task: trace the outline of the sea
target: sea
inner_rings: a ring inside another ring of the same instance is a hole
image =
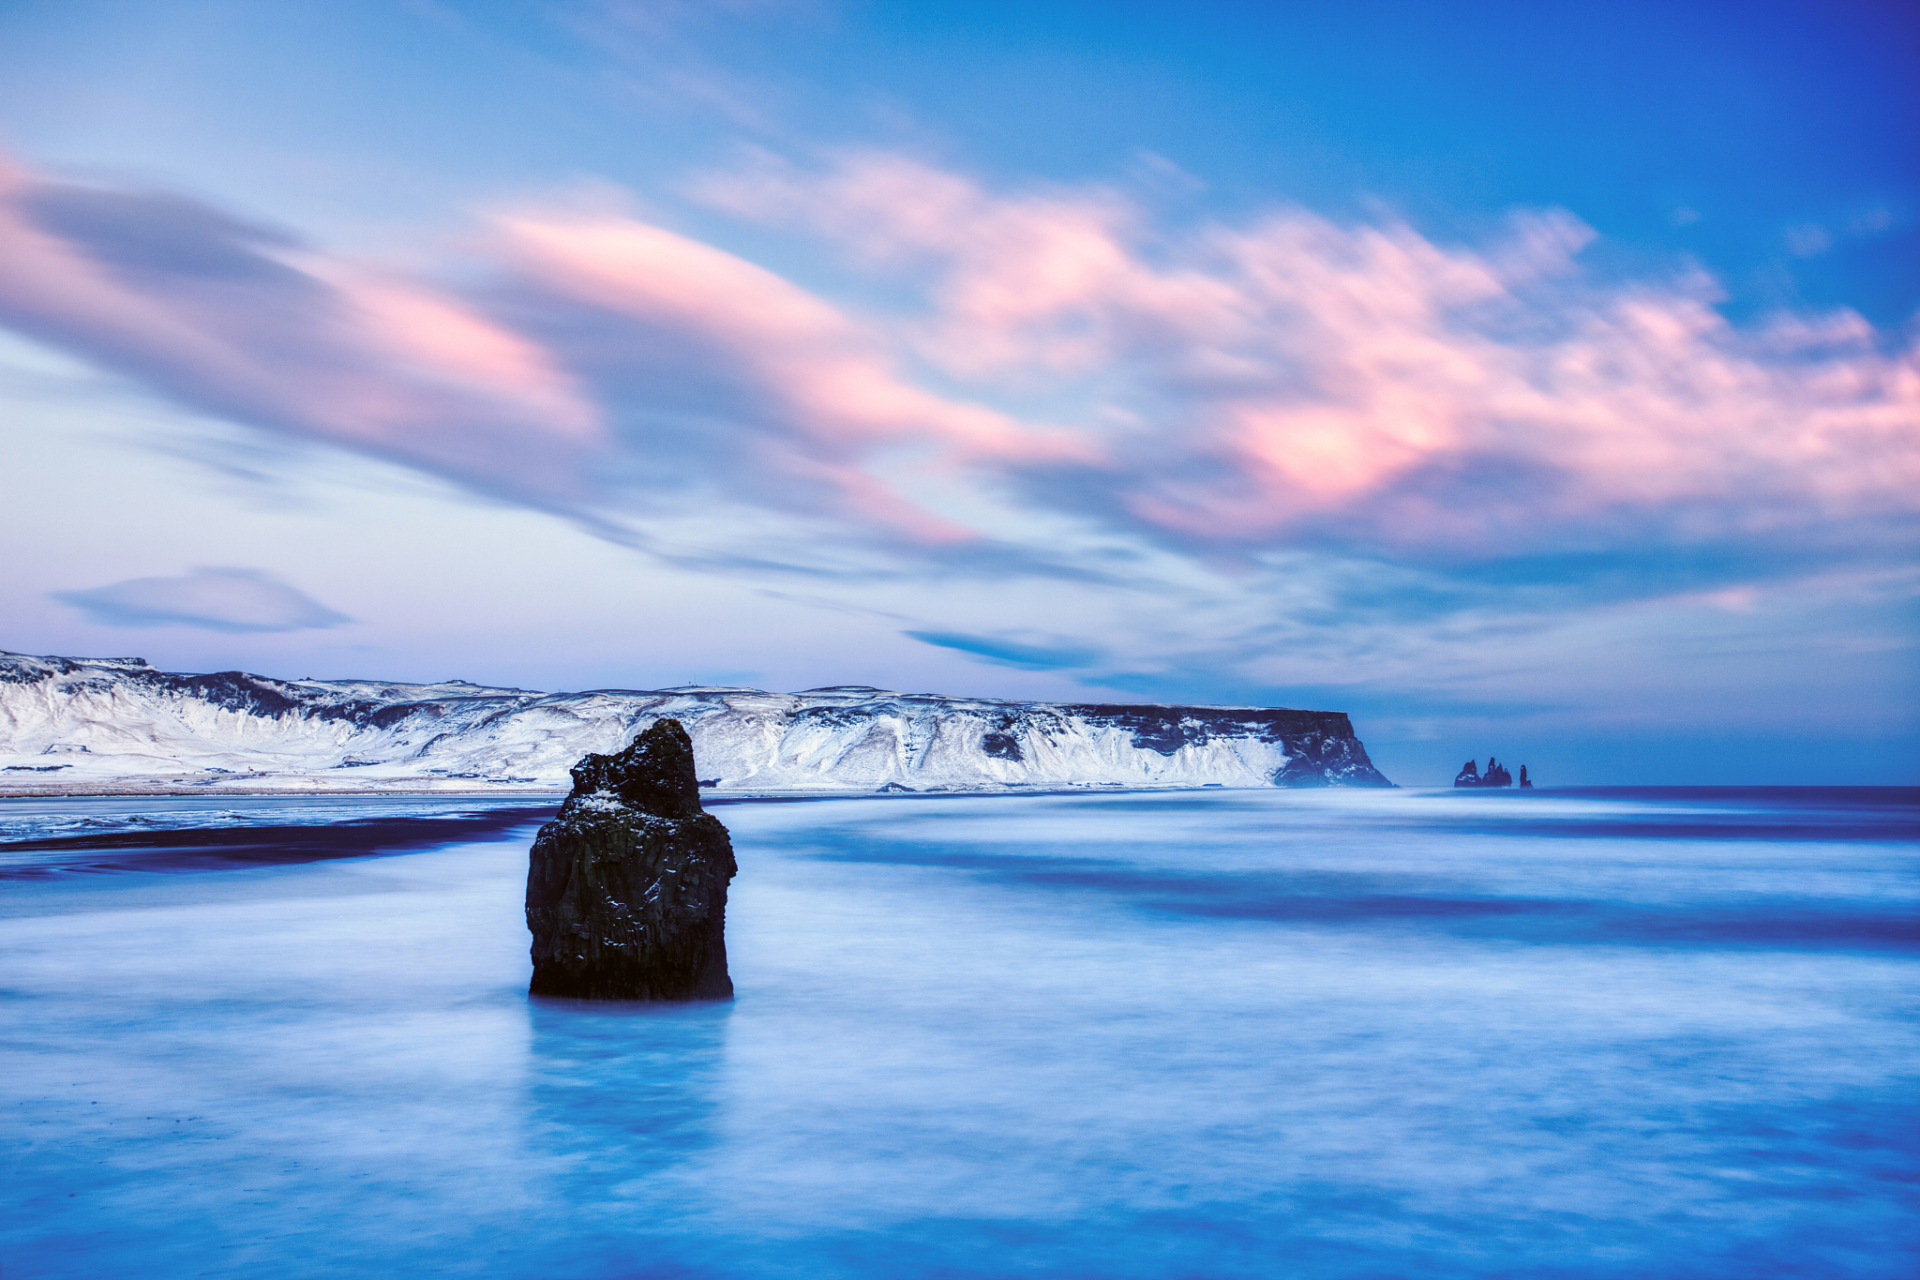
[[[1663,788],[1508,791],[1196,791],[713,802],[739,853],[726,927],[735,1001],[650,1007],[531,998],[522,900],[528,844],[554,800],[425,797],[0,800],[0,1280],[54,1277],[932,1278],[1909,1277],[1920,1275],[1920,788]]]

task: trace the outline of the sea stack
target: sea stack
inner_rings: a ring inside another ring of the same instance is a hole
[[[1457,788],[1503,788],[1512,785],[1512,774],[1494,758],[1490,756],[1484,776],[1479,771],[1476,761],[1469,759],[1456,776],[1453,785]]]
[[[723,939],[727,886],[737,869],[727,829],[701,808],[691,740],[679,721],[667,718],[654,723],[617,755],[588,754],[570,771],[575,785],[557,817],[542,827],[531,849],[526,905],[534,965],[531,994],[605,1000],[676,1001],[732,999]]]

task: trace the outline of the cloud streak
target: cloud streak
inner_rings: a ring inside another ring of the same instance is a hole
[[[580,500],[582,468],[603,443],[599,412],[543,350],[440,290],[304,249],[294,238],[176,196],[75,185],[45,178],[0,160],[0,321],[28,335],[77,352],[195,408],[263,429],[378,454],[483,489],[553,506]]]
[[[263,571],[241,568],[200,568],[182,576],[132,579],[93,589],[56,592],[54,598],[78,608],[94,623],[116,627],[187,626],[227,633],[281,632],[334,627],[353,620]]]
[[[1100,655],[1092,649],[1075,646],[1036,645],[991,637],[957,633],[906,630],[902,634],[930,645],[964,653],[980,661],[1024,670],[1043,671],[1090,667],[1099,660]]]
[[[915,332],[921,352],[951,373],[1014,388],[1047,384],[1083,387],[1088,418],[1110,421],[1108,465],[1088,469],[1074,489],[1106,518],[1195,543],[1258,545],[1324,532],[1380,547],[1492,552],[1518,537],[1542,546],[1604,539],[1743,534],[1912,510],[1920,466],[1920,369],[1913,344],[1889,353],[1858,315],[1789,316],[1744,333],[1716,313],[1714,283],[1699,273],[1664,283],[1609,285],[1584,277],[1576,257],[1593,232],[1562,212],[1518,217],[1506,242],[1478,251],[1438,246],[1401,223],[1343,227],[1296,210],[1244,224],[1159,234],[1114,193],[1071,191],[1005,196],[901,156],[864,154],[809,173],[770,158],[696,184],[696,195],[741,216],[810,227],[872,272],[916,271],[928,284]]]
[[[864,464],[887,451],[918,451],[937,469],[963,468],[980,460],[1018,465],[1092,459],[1094,451],[1070,432],[1029,424],[965,399],[938,395],[907,381],[875,329],[768,271],[671,231],[623,217],[567,218],[522,216],[500,220],[498,244],[526,307],[543,315],[558,344],[592,331],[602,386],[625,389],[630,413],[640,419],[676,408],[682,427],[729,439],[726,463],[755,498],[770,504],[829,510],[931,543],[970,539],[979,533],[906,501]]]
[[[671,514],[684,544],[835,544],[900,568],[962,563],[973,548],[998,571],[1047,560],[1106,578],[1127,545],[1213,564],[1311,545],[1430,562],[1689,541],[1799,539],[1911,520],[1920,488],[1920,358],[1848,311],[1736,328],[1718,314],[1710,278],[1610,284],[1582,270],[1578,254],[1594,233],[1564,212],[1519,216],[1498,244],[1441,246],[1398,221],[1343,226],[1298,210],[1168,230],[1114,189],[1000,192],[905,156],[856,153],[810,169],[765,157],[692,185],[694,199],[724,215],[807,233],[890,300],[883,306],[840,302],[712,244],[626,214],[526,208],[492,217],[435,279],[380,271],[181,197],[65,183],[11,164],[0,171],[0,323],[86,356],[188,404],[262,429],[372,453],[526,504],[645,529]]]

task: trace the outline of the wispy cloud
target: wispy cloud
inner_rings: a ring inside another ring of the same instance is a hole
[[[525,319],[579,365],[624,413],[619,416],[631,447],[667,450],[731,475],[733,492],[777,508],[828,510],[933,543],[976,537],[979,533],[909,502],[870,463],[887,453],[920,452],[935,467],[964,467],[977,459],[1034,464],[1090,459],[1095,450],[1071,432],[1029,424],[969,400],[923,389],[901,375],[897,358],[875,327],[762,268],[692,239],[630,218],[517,216],[500,220],[498,246]]]
[[[1833,244],[1833,235],[1819,224],[1803,224],[1789,228],[1783,237],[1789,251],[1798,257],[1812,257],[1826,252]]]
[[[136,578],[92,589],[56,592],[54,597],[81,610],[91,622],[116,627],[187,626],[229,633],[278,632],[335,627],[353,620],[261,570],[241,568],[200,568],[182,576]]]
[[[0,323],[82,354],[186,404],[245,424],[379,454],[493,492],[552,506],[582,498],[584,466],[603,444],[599,411],[542,348],[488,320],[470,305],[428,284],[380,273],[303,246],[296,238],[177,196],[63,183],[0,160]]]
[[[1519,539],[1533,548],[1626,538],[1747,534],[1912,509],[1920,467],[1920,376],[1913,346],[1884,352],[1874,331],[1853,313],[1785,317],[1758,330],[1738,331],[1714,310],[1715,284],[1698,274],[1661,282],[1610,285],[1583,276],[1576,255],[1593,233],[1562,212],[1517,217],[1506,241],[1481,250],[1441,247],[1401,224],[1341,226],[1300,211],[1281,211],[1248,224],[1161,233],[1115,193],[1071,190],[997,195],[964,178],[896,155],[858,154],[809,172],[768,156],[698,183],[695,194],[740,216],[811,227],[869,270],[918,275],[927,301],[909,328],[923,357],[980,386],[1073,388],[1084,396],[1083,421],[1106,423],[1107,460],[1065,487],[1109,520],[1202,545],[1266,544],[1326,533],[1387,548],[1493,553]]]
[[[1037,671],[1085,668],[1096,662],[1100,655],[1093,649],[1069,645],[1038,645],[994,637],[954,633],[909,630],[901,633],[927,644],[958,651],[992,664]]]
[[[689,235],[625,213],[528,206],[494,216],[433,279],[378,270],[178,196],[64,183],[14,166],[0,172],[0,322],[81,354],[199,408],[254,426],[392,458],[501,497],[603,521],[751,573],[782,563],[1035,571],[1111,582],[1145,559],[1213,568],[1307,546],[1438,565],[1670,544],[1843,543],[1857,531],[1912,519],[1920,492],[1920,365],[1915,349],[1846,311],[1736,328],[1715,311],[1715,284],[1698,273],[1623,285],[1583,272],[1578,253],[1594,233],[1564,212],[1522,215],[1496,244],[1444,246],[1393,220],[1343,225],[1297,210],[1170,231],[1115,189],[1000,191],[903,155],[865,153],[808,168],[766,155],[692,186],[707,207],[817,238],[859,275],[837,298]]]

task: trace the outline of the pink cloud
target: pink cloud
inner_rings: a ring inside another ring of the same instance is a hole
[[[856,444],[906,437],[937,441],[961,456],[1025,460],[1090,459],[1090,447],[1067,431],[1039,429],[981,405],[932,394],[904,380],[872,325],[865,325],[769,271],[681,235],[630,219],[566,220],[520,218],[503,220],[507,255],[516,268],[584,304],[633,315],[701,335],[730,349],[767,388],[792,406],[798,427],[825,443]]]
[[[659,441],[625,421],[667,408],[715,435],[699,462],[705,473],[671,478],[720,490],[724,498],[935,544],[977,538],[979,531],[914,503],[891,475],[942,477],[975,466],[1095,460],[1098,449],[1085,433],[1028,423],[977,402],[929,391],[900,374],[898,357],[876,327],[736,256],[628,217],[533,214],[498,218],[481,264],[490,274],[491,303],[291,243],[287,237],[178,198],[65,185],[11,165],[0,171],[0,249],[12,268],[0,282],[0,321],[138,378],[195,408],[256,426],[367,451],[511,497],[594,516],[647,507],[658,487]],[[535,294],[563,337],[543,338],[500,319],[501,301]],[[649,345],[671,349],[678,358],[649,365]]]
[[[259,427],[363,450],[544,508],[646,520],[663,492],[693,493],[911,559],[915,548],[1070,526],[1183,546],[1245,551],[1331,533],[1369,547],[1489,554],[1514,545],[1589,545],[1620,537],[1721,537],[1913,511],[1920,488],[1920,359],[1850,313],[1788,316],[1760,328],[1729,325],[1703,276],[1626,285],[1587,278],[1577,256],[1593,233],[1565,213],[1517,218],[1501,242],[1478,248],[1439,245],[1400,223],[1341,225],[1300,211],[1167,232],[1115,189],[1002,193],[906,157],[864,154],[812,174],[767,159],[696,185],[698,197],[735,214],[809,229],[907,300],[888,315],[834,301],[712,244],[625,215],[532,209],[498,216],[458,264],[465,290],[373,268],[182,200],[54,182],[14,165],[0,168],[0,322],[85,355],[195,407]]]
[[[1326,522],[1384,543],[1474,546],[1527,529],[1544,538],[1569,525],[1661,522],[1721,533],[1914,508],[1920,474],[1920,366],[1914,346],[1886,353],[1857,314],[1786,318],[1758,331],[1736,329],[1713,309],[1711,283],[1698,278],[1622,287],[1581,280],[1575,255],[1593,233],[1563,213],[1520,219],[1506,242],[1482,251],[1440,247],[1403,225],[1345,227],[1296,211],[1253,224],[1155,236],[1143,216],[1111,192],[995,195],[957,176],[895,156],[866,154],[809,174],[767,159],[696,185],[697,196],[743,216],[806,224],[876,271],[912,265],[930,274],[915,331],[932,356],[983,381],[1085,383],[1088,418],[1139,422],[1131,438],[1112,440],[1111,494],[1122,511],[1190,538],[1235,541],[1274,539],[1304,522]]]
[[[363,449],[490,489],[544,502],[566,502],[580,496],[580,462],[605,443],[598,410],[547,353],[443,292],[296,249],[282,237],[182,200],[54,183],[0,160],[0,322],[137,377],[195,408],[319,441]]]
[[[753,390],[759,410],[746,425],[757,432],[760,450],[776,455],[779,469],[826,483],[858,514],[935,542],[973,537],[975,531],[915,507],[868,467],[875,455],[906,449],[931,450],[926,466],[948,470],[985,462],[1001,465],[1096,461],[1095,445],[1083,434],[1032,424],[979,404],[927,391],[905,379],[876,326],[863,323],[769,271],[676,233],[628,218],[521,215],[500,220],[501,255],[518,277],[577,307],[618,315],[695,342],[728,378]]]

